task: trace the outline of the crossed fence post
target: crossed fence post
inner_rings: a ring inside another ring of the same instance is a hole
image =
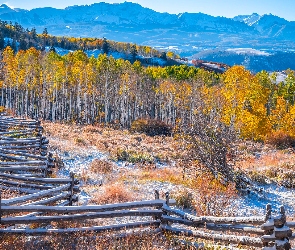
[[[69,202],[69,206],[72,206],[73,204],[74,187],[75,182],[74,178],[74,174],[72,171],[70,174],[71,181],[70,184],[70,195]]]
[[[265,222],[261,227],[261,229],[265,231],[265,234],[266,235],[262,236],[262,240],[264,248],[262,249],[266,250],[270,249],[283,250],[287,250],[291,249],[291,246],[289,242],[289,237],[293,236],[292,235],[292,232],[289,227],[285,225],[286,223],[286,218],[284,206],[280,207],[280,214],[277,216],[272,216],[271,213],[271,206],[269,203],[266,207],[266,213]]]
[[[53,155],[50,151],[48,154],[47,160],[47,164],[46,175],[47,176],[50,174],[52,174],[52,168],[56,167],[55,166],[54,162]]]
[[[166,192],[165,195],[165,203],[168,207],[169,205],[170,197],[170,193],[168,192]],[[162,217],[155,216],[156,221],[157,220],[159,219],[161,220],[161,224],[170,224],[167,221],[162,219]],[[156,189],[154,193],[155,195],[155,199],[159,199],[160,197],[158,189],[157,191]],[[167,215],[167,212],[165,211],[162,212],[163,215]]]
[[[0,225],[1,225],[2,211],[2,192],[0,189]]]

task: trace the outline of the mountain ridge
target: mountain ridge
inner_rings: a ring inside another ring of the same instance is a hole
[[[251,48],[260,51],[277,51],[282,52],[295,50],[295,21],[289,21],[283,18],[270,14],[260,15],[256,13],[249,15],[241,15],[231,18],[217,16],[217,17],[202,13],[190,13],[186,12],[177,14],[161,13],[134,3],[126,2],[113,4],[101,2],[88,5],[79,5],[69,6],[64,9],[58,9],[49,7],[32,9],[33,10],[12,9],[5,5],[0,5],[0,20],[11,22],[16,22],[26,28],[36,28],[37,33],[42,33],[45,27],[50,34],[57,36],[101,38],[105,37],[110,40],[148,46],[161,50],[170,50],[184,57],[195,55],[205,50],[213,50],[218,49],[220,55],[225,52],[227,57],[225,62],[232,65],[237,63],[236,55],[228,52],[227,49]],[[253,51],[248,50],[249,54],[239,54],[238,60],[249,66],[249,60],[263,62],[268,59],[262,55],[253,55]],[[277,54],[281,57],[275,57],[276,60],[286,55]],[[293,67],[288,60],[287,67]],[[209,59],[215,58],[214,53]],[[287,54],[288,59],[293,56]],[[231,61],[227,58],[236,58]],[[221,61],[225,57],[220,57]]]
[[[240,33],[247,32],[257,36],[257,31],[265,35],[267,33],[265,25],[272,26],[276,23],[277,29],[283,29],[282,24],[286,26],[293,23],[282,18],[272,15],[273,20],[269,20],[261,25],[255,25],[267,15],[260,16],[256,13],[249,15],[244,15],[244,17],[252,17],[251,21],[240,20],[242,16],[238,16],[233,18],[229,18],[217,16],[217,17],[202,13],[190,13],[186,12],[177,14],[161,13],[148,8],[142,7],[140,4],[128,2],[112,4],[101,2],[88,5],[79,5],[69,6],[64,9],[58,9],[50,7],[36,8],[31,10],[13,9],[4,4],[0,5],[0,20],[7,21],[17,22],[26,27],[30,26],[30,28],[35,27],[38,31],[45,26],[55,26],[52,33],[55,35],[61,35],[64,33],[70,33],[64,28],[70,24],[93,25],[144,25],[148,27],[153,26],[161,27],[170,26],[174,28],[181,28],[190,31],[219,32],[234,33]],[[280,34],[275,33],[278,38]],[[88,32],[88,34],[93,34],[93,32]],[[99,32],[95,32],[95,34],[99,35]],[[257,19],[253,21],[253,17]],[[281,21],[279,24],[277,20]],[[54,19],[55,25],[53,23]]]

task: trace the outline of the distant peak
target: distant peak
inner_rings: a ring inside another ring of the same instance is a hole
[[[281,17],[274,15],[271,13],[267,14],[266,14],[262,16],[264,18],[271,19],[283,22],[289,22],[287,20]]]
[[[2,4],[0,7],[3,8],[9,8],[10,10],[10,7],[5,4]]]
[[[127,1],[126,1],[123,3],[121,4],[128,5],[136,5],[139,6],[137,5],[142,6],[140,4]]]
[[[270,17],[284,19],[271,13],[267,13],[269,14],[265,14],[262,16]]]
[[[5,4],[1,4],[0,7],[1,14],[6,13],[14,12],[15,10],[7,5]]]

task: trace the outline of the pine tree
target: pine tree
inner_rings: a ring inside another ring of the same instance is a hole
[[[56,48],[55,50],[54,46],[51,46],[49,50],[49,52],[53,52],[56,53]]]
[[[48,36],[48,32],[47,28],[44,28],[43,32],[42,33],[43,36]]]
[[[37,33],[35,28],[32,28],[30,32],[32,38],[35,40],[37,39]]]
[[[17,44],[15,39],[13,39],[11,45],[11,47],[16,53],[17,49]]]
[[[136,58],[138,54],[137,47],[134,43],[131,47],[130,51],[131,57],[131,61],[134,62],[135,62]]]
[[[42,50],[45,50],[46,45],[47,47],[47,43],[48,33],[47,28],[44,28],[43,32],[42,33],[43,41],[43,45]]]
[[[5,43],[4,38],[2,34],[2,32],[0,32],[0,50],[3,50],[5,46]]]
[[[25,39],[23,35],[22,35],[19,41],[19,49],[22,50],[26,50],[28,48],[28,44]]]
[[[106,38],[103,38],[103,42],[102,49],[103,54],[107,54],[107,56],[110,50],[110,46]]]
[[[167,56],[166,52],[162,52],[160,56],[160,58],[166,61],[167,61]]]

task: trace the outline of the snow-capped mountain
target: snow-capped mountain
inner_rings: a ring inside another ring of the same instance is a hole
[[[294,40],[295,28],[295,22],[290,22],[284,19],[274,15],[270,14],[263,15],[261,16],[256,13],[251,14],[253,15],[245,16],[237,16],[233,18],[233,20],[242,22],[252,27],[258,31],[260,35],[266,36],[272,38],[277,38],[281,39],[290,40],[288,39]]]
[[[117,4],[111,4],[102,2],[89,5],[76,6],[71,6],[64,9],[57,9],[48,7],[44,8],[38,8],[30,10],[12,9],[3,3],[0,7],[0,19],[4,21],[9,21],[16,22],[27,28],[31,28],[36,27],[37,31],[41,32],[46,27],[50,33],[55,35],[92,36],[101,37],[106,35],[110,36],[117,36],[113,33],[127,33],[130,41],[140,42],[143,35],[146,41],[151,37],[158,36],[160,32],[163,39],[172,38],[180,32],[185,32],[185,37],[198,37],[200,32],[206,32],[205,37],[209,33],[222,34],[226,36],[233,34],[247,36],[253,36],[262,35],[270,38],[291,39],[294,43],[295,39],[295,22],[288,22],[287,20],[271,15],[265,15],[261,16],[256,13],[250,15],[238,16],[232,19],[221,17],[215,17],[201,13],[184,13],[178,14],[160,13],[137,4],[128,2]],[[126,41],[126,35],[119,39],[120,40]],[[137,33],[143,31],[144,34]]]
[[[219,49],[217,54],[224,54],[226,58],[241,58],[246,66],[248,62],[248,56],[255,61],[259,56],[270,61],[271,56],[259,55],[252,55],[261,50],[288,52],[295,50],[295,23],[270,14],[264,15],[254,14],[237,16],[233,18],[216,17],[201,13],[182,13],[178,14],[160,13],[148,8],[145,8],[138,4],[128,2],[111,4],[102,2],[89,5],[71,6],[64,9],[46,8],[39,8],[30,10],[12,9],[3,3],[0,7],[0,20],[10,22],[16,22],[29,29],[35,28],[40,34],[46,27],[50,34],[60,36],[89,37],[105,37],[110,40],[135,43],[173,51],[184,56],[189,56],[205,50]],[[226,50],[238,48],[251,48],[255,50],[244,50],[248,53],[241,52],[241,50],[231,51]],[[290,55],[286,55],[289,63]]]
[[[90,5],[76,6],[71,6],[64,9],[44,8],[37,8],[29,11],[23,10],[14,10],[3,4],[3,9],[0,13],[0,19],[7,21],[17,22],[24,26],[35,26],[39,28],[47,26],[59,27],[61,35],[65,26],[94,25],[118,25],[127,28],[139,29],[154,28],[175,28],[196,31],[213,31],[240,32],[251,31],[246,24],[239,23],[229,18],[219,17],[215,17],[201,13],[182,13],[178,15],[166,13],[160,13],[134,3],[126,2],[119,4],[111,4],[102,2]],[[89,31],[89,34],[93,35],[93,33]]]
[[[182,27],[182,28],[197,31],[197,30],[201,31],[218,32],[226,32],[230,33],[235,32],[247,32],[251,31],[251,29],[242,23],[239,23],[231,19],[222,17],[214,17],[206,14],[200,13],[183,13],[178,15],[178,23],[176,23]]]
[[[250,26],[251,26],[258,22],[261,17],[259,14],[255,13],[251,14],[253,15],[240,15],[233,18],[234,21],[244,22],[245,23]]]
[[[16,11],[10,8],[5,4],[2,4],[0,7],[0,15],[7,13],[16,12]]]
[[[172,23],[177,19],[177,15],[171,15],[167,13],[159,13],[147,8],[144,8],[137,4],[126,2],[122,4],[110,4],[102,2],[103,3],[96,3],[91,5],[71,6],[64,9],[57,9],[49,7],[33,9],[29,11],[19,11],[17,12],[9,8],[1,13],[0,19],[10,21],[16,21],[23,25],[34,25],[39,26],[40,24],[45,25],[80,24],[94,24],[99,23],[120,25],[121,24],[143,25],[150,24],[158,24],[159,22],[163,25],[167,25]]]

